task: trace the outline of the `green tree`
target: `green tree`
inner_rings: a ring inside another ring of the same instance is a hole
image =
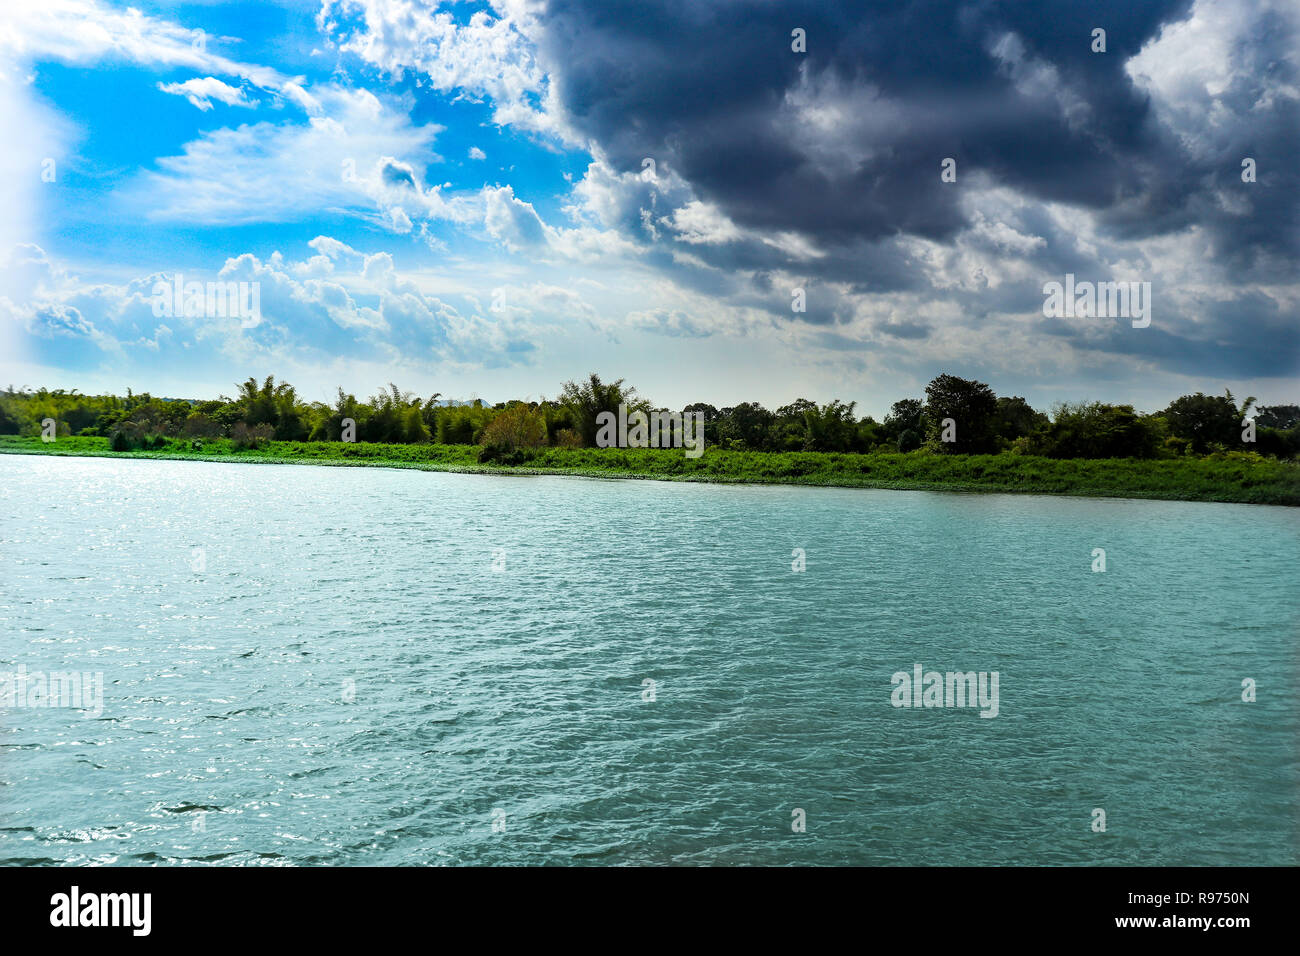
[[[878,430],[878,438],[883,444],[895,446],[901,452],[911,451],[920,446],[925,429],[923,419],[924,413],[922,400],[908,398],[895,402]]]
[[[441,407],[439,401],[442,393],[436,391],[421,405],[421,416],[429,436],[436,434],[437,424],[437,417]]]
[[[1189,441],[1193,452],[1204,455],[1214,443],[1229,446],[1239,444],[1241,425],[1237,406],[1230,392],[1225,392],[1225,396],[1212,396],[1198,392],[1177,399],[1162,413],[1173,436]]]
[[[238,386],[239,394],[233,403],[237,411],[237,419],[253,430],[260,425],[270,425],[276,440],[297,441],[308,437],[309,429],[304,419],[305,408],[298,403],[294,387],[286,382],[276,383],[273,375],[268,375],[261,385],[252,376]],[[221,416],[213,416],[220,422]]]
[[[597,419],[603,411],[617,415],[620,404],[627,405],[630,412],[634,406],[636,389],[625,385],[623,378],[610,383],[604,383],[596,373],[592,373],[586,381],[579,384],[572,381],[566,382],[562,387],[561,403],[569,409],[575,430],[586,447],[594,447],[599,427]]]
[[[817,404],[804,398],[800,398],[789,404],[776,409],[764,443],[765,447],[778,451],[800,451],[808,448],[810,439],[809,434],[808,418],[809,412],[815,417],[819,411]]]
[[[718,443],[717,424],[720,415],[719,410],[711,404],[699,402],[686,405],[682,410],[683,416],[699,413],[703,415],[703,437],[706,448]]]
[[[334,406],[325,406],[323,415],[319,417],[310,440],[341,441],[343,437],[344,422],[349,419],[357,425],[357,437],[361,436],[363,424],[369,411],[369,407],[359,402],[353,394],[347,393],[339,386]]]
[[[1292,405],[1280,405],[1276,406],[1257,406],[1256,422],[1258,426],[1284,430],[1288,430],[1300,426],[1300,406]]]
[[[493,416],[492,410],[485,408],[480,400],[476,400],[472,403],[448,406],[441,409],[437,419],[437,441],[441,444],[477,444],[483,431]]]
[[[1064,403],[1057,406],[1051,424],[1044,433],[1040,433],[1033,450],[1052,458],[1102,459],[1113,458],[1155,458],[1159,444],[1159,433],[1154,420],[1138,415],[1131,405],[1115,405],[1093,402],[1089,403]]]
[[[723,447],[732,447],[753,450],[762,450],[768,447],[770,430],[775,420],[775,415],[760,404],[746,402],[732,408],[725,408],[720,411],[717,427],[718,444]]]
[[[991,388],[984,383],[942,373],[927,385],[925,414],[928,424],[927,438],[943,451],[950,453],[987,454],[998,451],[997,431],[997,399]],[[951,419],[955,424],[955,442],[941,441],[944,432],[943,419]]]
[[[480,443],[485,446],[496,446],[510,452],[543,446],[547,441],[547,429],[545,415],[537,406],[521,402],[512,402],[497,413],[484,429],[480,437]]]
[[[1003,442],[1008,444],[1018,439],[1034,435],[1047,427],[1050,422],[1049,416],[1032,408],[1024,398],[1018,396],[1012,397],[1004,397],[997,398],[996,421],[996,430],[998,438]]]
[[[845,452],[853,450],[857,437],[857,422],[854,412],[856,403],[852,402],[846,404],[837,400],[833,400],[823,407],[812,405],[803,412],[806,436],[804,450],[830,452]]]

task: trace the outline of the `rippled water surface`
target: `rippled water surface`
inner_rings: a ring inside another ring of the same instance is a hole
[[[0,670],[103,672],[102,712],[34,706],[0,708],[0,863],[449,864],[1142,864],[1297,863],[1300,510],[1238,505],[457,475],[378,469],[0,456]],[[999,711],[892,707],[892,673],[927,669],[999,672]],[[1091,832],[1094,807],[1106,810],[1106,833]],[[1093,548],[1106,549],[1107,572],[1093,573]],[[1256,681],[1258,701],[1242,702],[1244,678]],[[792,572],[793,549],[805,549],[806,571]],[[792,832],[794,810],[806,813],[807,833]]]

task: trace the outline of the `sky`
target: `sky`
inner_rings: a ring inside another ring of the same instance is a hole
[[[1106,400],[1154,412],[1182,393],[1231,391],[1267,404],[1300,403],[1300,6],[1292,0],[769,2],[762,0],[510,0],[334,0],[242,3],[4,0],[0,31],[0,384],[199,398],[228,394],[247,376],[287,378],[306,400],[331,400],[339,386],[364,398],[383,385],[459,399],[555,398],[563,382],[595,371],[662,405],[852,401],[877,418],[942,372],[978,379],[1046,410],[1059,401]],[[1044,284],[1075,280],[1150,282],[1150,325],[1137,328],[1127,317],[1046,317]],[[257,283],[259,316],[159,314],[159,287],[181,281]]]

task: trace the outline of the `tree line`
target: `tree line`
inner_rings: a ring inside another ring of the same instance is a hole
[[[941,373],[925,387],[924,396],[897,400],[882,421],[855,415],[856,403],[835,400],[823,405],[802,398],[771,411],[755,401],[722,408],[704,403],[689,404],[680,412],[703,414],[705,447],[752,451],[923,452],[950,454],[993,454],[1006,451],[1057,458],[1155,458],[1238,450],[1292,460],[1300,456],[1300,406],[1258,406],[1253,396],[1240,403],[1231,395],[1185,394],[1160,411],[1141,414],[1132,405],[1095,402],[1060,403],[1048,413],[1035,409],[1021,396],[999,396],[985,383]],[[436,392],[425,399],[391,384],[364,401],[340,388],[334,403],[304,402],[289,382],[250,378],[237,386],[237,394],[212,400],[169,399],[128,392],[125,397],[42,389],[0,391],[0,434],[40,435],[44,422],[55,421],[58,435],[107,436],[116,450],[157,447],[179,438],[198,446],[205,440],[228,438],[243,448],[273,440],[300,442],[353,440],[366,442],[480,445],[480,459],[509,461],[539,447],[595,447],[599,415],[623,405],[646,412],[666,411],[643,398],[623,380],[605,381],[593,373],[586,380],[565,382],[555,400],[451,403]]]

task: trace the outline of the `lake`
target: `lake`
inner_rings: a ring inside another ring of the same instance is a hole
[[[1223,504],[447,474],[385,469],[0,455],[1,670],[35,683],[55,671],[86,675],[79,707],[49,693],[9,694],[0,710],[0,864],[1116,864],[1297,864],[1300,509]],[[997,706],[899,706],[900,680],[921,671],[997,674]]]

